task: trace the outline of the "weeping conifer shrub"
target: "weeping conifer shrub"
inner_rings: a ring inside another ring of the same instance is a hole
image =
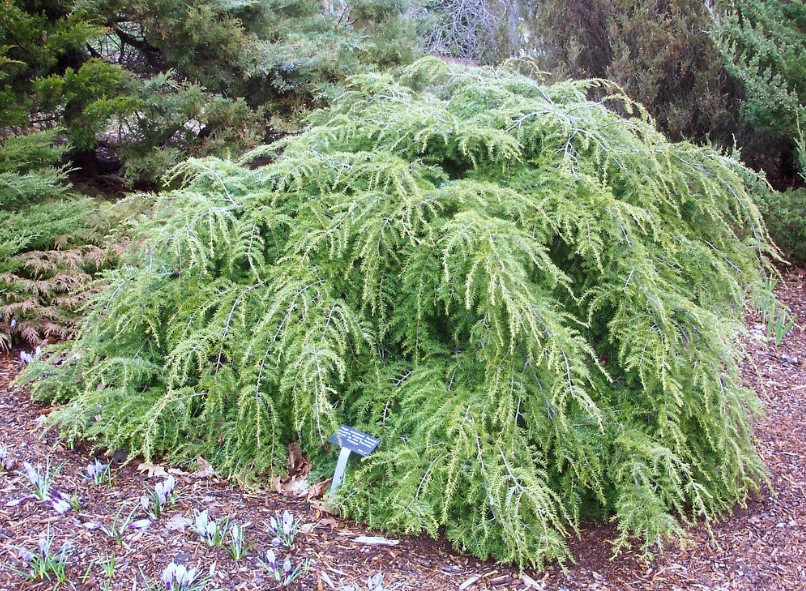
[[[570,557],[565,541],[585,518],[614,518],[620,530],[619,546],[640,537],[645,551],[681,532],[681,522],[711,520],[747,498],[764,481],[764,468],[753,446],[750,419],[758,402],[739,377],[737,338],[744,303],[760,286],[768,258],[775,256],[749,188],[759,180],[733,158],[706,147],[667,142],[640,108],[601,81],[566,82],[546,87],[506,67],[496,70],[457,67],[429,57],[394,74],[359,75],[332,107],[313,115],[305,132],[254,152],[241,163],[215,159],[191,160],[174,171],[183,188],[157,197],[153,217],[139,225],[140,245],[125,264],[111,273],[79,337],[25,374],[37,399],[64,403],[53,418],[68,438],[90,438],[100,445],[179,460],[202,455],[229,473],[262,474],[283,469],[286,443],[297,440],[323,473],[336,455],[326,439],[344,422],[382,438],[378,451],[350,469],[338,499],[346,515],[397,532],[443,534],[461,551],[527,566]]]

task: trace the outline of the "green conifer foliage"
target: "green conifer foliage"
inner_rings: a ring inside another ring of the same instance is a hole
[[[801,0],[786,1],[737,0],[729,3],[730,9],[723,15],[717,15],[712,36],[725,61],[727,69],[745,85],[746,96],[743,107],[744,115],[754,125],[787,137],[796,138],[803,135],[806,124],[806,16],[806,4]]]
[[[283,449],[295,439],[319,467],[336,456],[326,439],[343,422],[382,437],[378,451],[350,469],[338,501],[347,515],[388,530],[446,535],[457,548],[479,556],[535,567],[570,555],[565,541],[583,518],[614,517],[621,532],[620,545],[639,535],[647,553],[691,519],[708,522],[744,500],[765,478],[752,442],[750,419],[758,403],[739,377],[737,339],[745,298],[760,286],[767,256],[774,256],[748,186],[758,180],[735,159],[706,147],[668,142],[639,107],[601,82],[566,82],[546,87],[506,69],[462,68],[429,57],[393,74],[356,76],[332,107],[313,115],[305,132],[249,154],[245,162],[274,157],[268,166],[250,166],[218,159],[191,160],[174,171],[184,187],[157,197],[154,217],[139,226],[139,248],[120,269],[111,271],[77,342],[64,346],[25,375],[37,398],[65,402],[54,418],[67,437],[88,437],[105,446],[176,459],[202,454],[225,471],[255,474],[283,469]]]
[[[77,318],[77,311],[90,295],[88,287],[93,273],[115,260],[115,249],[105,247],[104,240],[110,220],[97,201],[72,195],[63,168],[56,166],[65,148],[54,142],[56,130],[0,138],[0,351],[20,341],[32,346],[38,346],[51,339],[61,339],[72,335]]]
[[[790,143],[788,165],[792,171],[799,171],[800,175],[791,174],[797,187],[779,193],[770,191],[763,195],[760,204],[772,236],[788,259],[797,264],[806,263],[806,189],[802,186],[806,177],[806,3],[802,0],[783,1],[777,0],[738,0],[728,3],[729,9],[725,14],[716,14],[712,34],[713,41],[722,54],[728,71],[744,85],[746,97],[741,107],[746,120],[754,126],[784,138]]]

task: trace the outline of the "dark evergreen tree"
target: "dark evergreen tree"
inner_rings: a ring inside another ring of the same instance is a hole
[[[408,4],[403,0],[352,2],[335,11],[314,0],[274,1],[165,0],[48,2],[4,0],[5,9],[0,17],[0,45],[10,65],[0,98],[0,109],[22,126],[32,122],[61,127],[69,139],[73,160],[93,176],[107,172],[119,164],[98,157],[114,151],[124,163],[129,179],[154,184],[165,170],[187,156],[238,153],[272,135],[293,129],[302,112],[331,98],[345,76],[361,70],[411,61],[417,45],[414,22],[403,17]]]
[[[769,191],[762,194],[761,204],[773,237],[790,260],[801,263],[806,261],[806,190],[803,186],[806,175],[806,4],[801,0],[784,1],[776,0],[739,0],[729,3],[729,9],[725,14],[715,13],[715,26],[712,35],[725,60],[728,71],[743,84],[747,98],[742,102],[742,112],[748,122],[789,142],[788,163],[792,170],[800,170],[800,180],[796,174],[791,175],[795,186],[781,193]]]

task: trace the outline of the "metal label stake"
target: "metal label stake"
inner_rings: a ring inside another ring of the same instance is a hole
[[[332,497],[344,479],[347,464],[351,453],[355,452],[362,456],[366,456],[373,452],[380,442],[380,439],[374,437],[345,425],[341,425],[337,433],[330,437],[329,441],[341,447],[340,453],[335,470],[330,489],[329,495]]]
[[[343,482],[348,459],[351,453],[350,449],[342,446],[338,459],[331,485],[330,490],[330,495],[332,496],[341,484]]]

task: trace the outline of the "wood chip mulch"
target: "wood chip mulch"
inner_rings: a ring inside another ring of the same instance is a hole
[[[745,379],[762,397],[768,413],[757,424],[758,447],[770,471],[774,492],[767,491],[714,527],[712,536],[702,527],[690,528],[686,546],[668,548],[649,564],[626,552],[612,559],[610,542],[617,536],[613,524],[587,524],[570,544],[576,560],[563,571],[556,565],[543,572],[522,574],[511,568],[458,555],[444,542],[421,537],[394,537],[321,512],[314,503],[274,493],[247,491],[194,465],[138,470],[139,460],[112,467],[113,486],[93,485],[81,476],[93,456],[88,448],[67,449],[54,433],[43,430],[42,419],[50,409],[31,403],[26,393],[9,385],[19,369],[19,351],[0,357],[0,445],[5,444],[20,468],[22,462],[63,464],[55,486],[80,498],[81,509],[57,516],[49,504],[33,500],[11,508],[5,504],[26,494],[25,478],[15,470],[0,474],[0,591],[54,589],[53,581],[27,581],[10,569],[23,567],[18,548],[36,549],[39,536],[50,527],[57,547],[69,540],[76,545],[67,567],[70,582],[60,589],[100,590],[106,579],[98,562],[115,555],[115,574],[108,588],[122,591],[144,589],[143,576],[157,582],[164,568],[172,561],[194,567],[211,577],[211,588],[226,590],[280,589],[258,562],[272,540],[264,523],[277,512],[288,509],[305,524],[291,552],[295,565],[307,560],[309,571],[291,589],[336,590],[355,582],[364,591],[367,577],[382,571],[387,582],[409,590],[634,590],[806,590],[806,404],[806,269],[789,270],[776,294],[795,314],[798,324],[778,348],[768,342],[756,318],[749,318],[746,345],[753,361],[744,368]],[[173,472],[177,481],[178,501],[144,532],[128,531],[119,547],[103,532],[86,528],[87,523],[110,524],[123,505],[133,510],[146,485],[152,488],[160,479],[161,469]],[[247,537],[253,546],[242,561],[232,561],[225,548],[210,548],[182,524],[196,510],[207,509],[215,520],[229,515],[235,522],[247,524]],[[385,538],[391,545],[361,543],[361,535]]]

